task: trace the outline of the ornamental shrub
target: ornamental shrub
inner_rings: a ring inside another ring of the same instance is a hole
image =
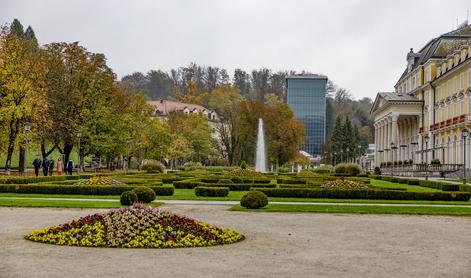
[[[126,191],[122,193],[120,197],[120,201],[121,205],[126,205],[128,206],[133,204],[138,201],[138,197],[135,192],[131,191]]]
[[[245,194],[242,198],[240,202],[241,206],[242,206],[249,209],[256,209],[264,207],[268,204],[268,198],[266,194],[260,191],[249,191],[249,192]]]
[[[155,172],[163,173],[165,168],[165,167],[161,162],[154,160],[145,160],[144,162],[143,160],[143,165],[141,167],[142,170],[150,171]]]
[[[432,159],[431,162],[432,165],[440,165],[441,163],[439,159]]]
[[[213,197],[224,197],[228,196],[229,190],[229,188],[227,187],[200,187],[200,186],[195,188],[195,194],[196,196]]]
[[[137,196],[138,202],[149,203],[155,200],[156,199],[156,195],[154,191],[150,188],[142,186],[141,187],[137,187],[133,189],[134,192]]]
[[[243,169],[247,169],[247,165],[245,161],[242,161],[240,165],[240,168]]]
[[[358,164],[352,163],[341,163],[337,165],[336,164],[335,171],[336,174],[345,175],[355,176],[361,172],[360,166]]]

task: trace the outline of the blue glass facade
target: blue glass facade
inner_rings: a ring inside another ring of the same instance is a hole
[[[287,102],[296,115],[296,118],[304,123],[306,138],[305,144],[300,149],[314,156],[322,154],[322,147],[325,142],[326,110],[326,89],[327,77],[314,75],[302,75],[300,76],[290,76],[286,78],[287,96]]]

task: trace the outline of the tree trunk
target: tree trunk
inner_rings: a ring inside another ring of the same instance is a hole
[[[64,171],[66,166],[68,161],[69,161],[71,152],[73,148],[73,144],[65,143],[64,146],[62,154],[64,155],[64,161],[63,166],[64,164]]]
[[[56,146],[52,147],[49,151],[46,151],[46,146],[44,140],[41,142],[41,147],[40,145],[42,157],[43,160],[51,154],[56,148]]]
[[[23,143],[19,144],[19,166],[18,164],[19,173],[23,173],[25,169],[25,163],[26,165],[25,156],[25,147]]]
[[[14,149],[14,145],[17,135],[18,128],[19,126],[19,121],[17,120],[12,119],[10,120],[9,129],[9,133],[10,131],[8,146],[7,155],[5,165],[5,170],[8,171],[11,167],[11,162],[12,156]]]

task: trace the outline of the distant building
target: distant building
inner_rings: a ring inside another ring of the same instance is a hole
[[[197,114],[202,116],[208,119],[209,121],[214,122],[218,121],[217,114],[213,111],[200,105],[173,101],[165,100],[158,100],[156,101],[148,101],[147,103],[155,107],[154,117],[155,116],[159,118],[165,120],[171,112],[175,112],[180,111],[186,114]]]
[[[304,123],[306,138],[305,143],[301,148],[301,150],[306,152],[314,157],[322,155],[322,147],[325,143],[326,117],[326,84],[328,79],[326,76],[311,74],[305,74],[301,75],[286,76],[287,100],[288,104],[294,112],[297,119]]]

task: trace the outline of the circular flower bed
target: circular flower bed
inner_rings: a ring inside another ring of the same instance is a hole
[[[79,182],[75,184],[78,185],[93,185],[91,186],[100,185],[125,185],[125,184],[116,180],[110,178],[106,176],[94,176],[90,178]]]
[[[360,183],[355,181],[343,179],[336,179],[336,180],[328,182],[322,185],[321,186],[321,187],[326,188],[332,188],[351,189],[362,189],[369,188],[369,186],[365,184]]]
[[[89,215],[62,225],[35,231],[26,235],[26,239],[34,241],[62,245],[77,246],[100,247],[147,248],[165,248],[209,246],[234,243],[244,239],[244,236],[232,230],[220,228],[191,219],[187,217],[178,215],[156,208],[150,208],[140,204],[136,204],[132,207],[113,210],[107,213]]]

